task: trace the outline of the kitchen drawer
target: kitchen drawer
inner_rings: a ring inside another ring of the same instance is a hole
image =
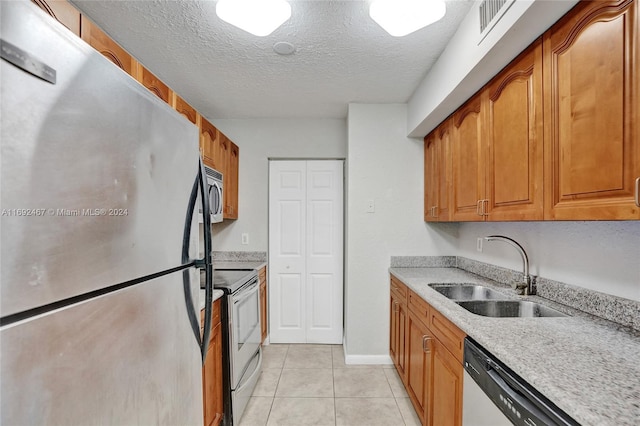
[[[438,311],[434,309],[430,309],[428,326],[434,335],[456,359],[462,363],[463,359],[464,341],[466,334],[446,318]]]
[[[406,301],[408,293],[408,289],[405,284],[404,284],[400,281],[394,277],[392,275],[390,285],[391,291],[394,291],[398,297],[404,301]]]
[[[417,315],[419,315],[419,319],[425,323],[425,325],[429,324],[430,314],[431,308],[429,304],[425,301],[418,295],[412,291],[409,291],[409,309]]]

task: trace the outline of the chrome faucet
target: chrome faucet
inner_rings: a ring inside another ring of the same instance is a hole
[[[496,235],[492,235],[484,238],[487,241],[502,241],[516,248],[520,254],[523,262],[523,276],[521,282],[512,284],[512,286],[520,295],[534,295],[536,291],[533,278],[529,275],[529,263],[527,254],[521,245],[514,240],[504,236]]]

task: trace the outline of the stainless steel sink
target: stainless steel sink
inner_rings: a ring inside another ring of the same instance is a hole
[[[565,317],[567,315],[552,308],[534,302],[515,300],[476,300],[474,301],[457,301],[456,303],[472,313],[479,315],[490,317]]]
[[[432,288],[446,297],[453,300],[460,301],[504,299],[508,297],[503,294],[485,286],[470,284],[429,284]]]

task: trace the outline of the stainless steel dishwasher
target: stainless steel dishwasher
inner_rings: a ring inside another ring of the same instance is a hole
[[[575,426],[579,424],[568,415],[557,407],[487,351],[470,338],[466,338],[464,353],[463,418],[463,426],[506,426],[510,425],[543,426],[568,425]]]

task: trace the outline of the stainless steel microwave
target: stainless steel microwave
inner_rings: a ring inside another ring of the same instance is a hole
[[[209,202],[211,218],[211,223],[215,223],[222,222],[223,218],[223,175],[219,172],[205,165],[205,170],[207,177]]]

